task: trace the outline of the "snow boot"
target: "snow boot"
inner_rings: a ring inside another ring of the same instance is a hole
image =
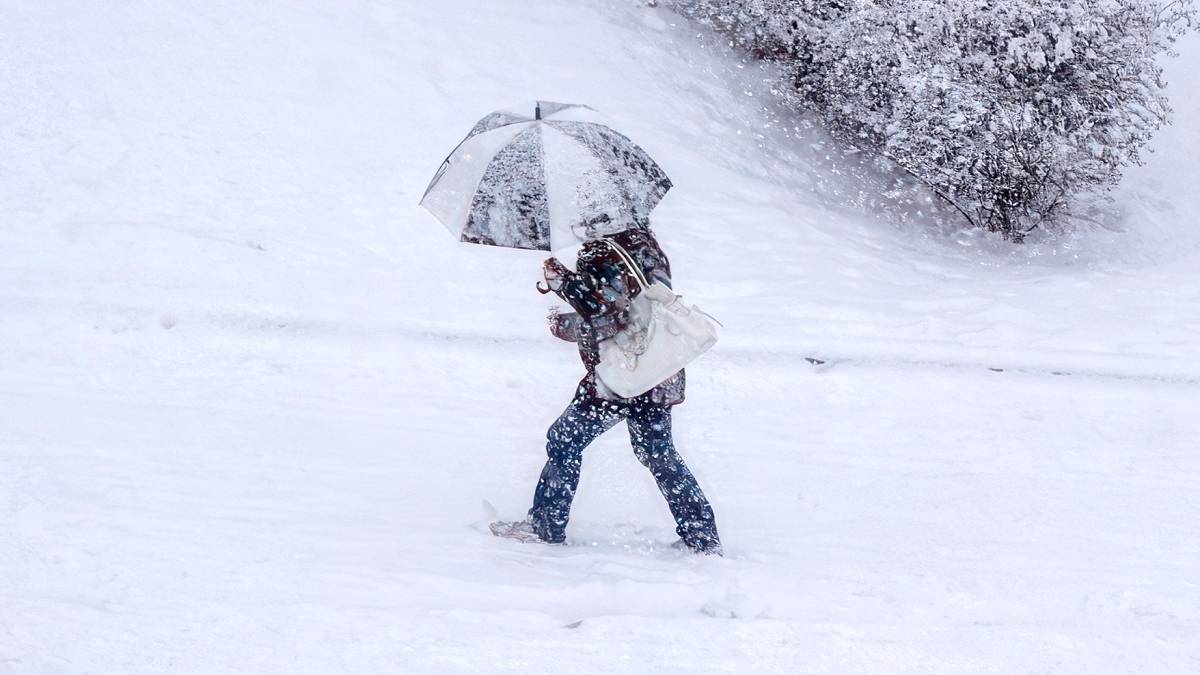
[[[524,543],[539,542],[543,541],[536,533],[530,519],[525,519],[518,521],[497,521],[490,524],[489,528],[492,534],[498,537],[513,539]]]
[[[695,546],[687,544],[683,539],[679,539],[671,544],[671,548],[680,551],[688,551],[696,554],[707,555],[715,555],[719,557],[723,557],[723,549],[719,543],[700,546]]]

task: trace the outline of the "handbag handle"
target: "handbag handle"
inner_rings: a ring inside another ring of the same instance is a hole
[[[632,271],[643,291],[650,285],[646,279],[640,267],[626,249],[616,242],[606,237],[600,238],[612,247],[622,260]],[[707,317],[718,325],[724,328],[724,324],[710,314],[701,310],[698,307],[692,306],[689,311],[697,311]]]
[[[615,251],[632,273],[643,291],[650,286],[641,269],[632,256],[624,247],[607,237],[600,238],[606,243]]]

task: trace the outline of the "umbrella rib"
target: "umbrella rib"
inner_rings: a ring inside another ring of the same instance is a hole
[[[423,204],[428,195],[440,180],[445,173],[446,169],[450,166],[450,159],[459,146],[456,146],[455,150],[451,151],[439,166],[434,176],[431,180],[417,204]]]

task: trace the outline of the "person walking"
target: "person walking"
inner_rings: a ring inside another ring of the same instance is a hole
[[[686,374],[681,370],[647,392],[632,398],[623,398],[608,390],[595,372],[600,359],[599,341],[615,337],[629,326],[633,299],[642,291],[633,270],[629,269],[613,244],[622,247],[639,266],[645,278],[671,286],[670,263],[643,218],[630,227],[605,236],[599,235],[610,219],[603,215],[579,224],[577,234],[585,240],[573,271],[553,256],[544,262],[544,294],[552,291],[569,304],[573,313],[552,312],[548,318],[552,335],[577,344],[586,372],[571,402],[547,432],[547,458],[535,489],[532,507],[523,521],[492,523],[491,530],[495,535],[526,541],[564,543],[571,506],[579,480],[583,451],[592,441],[622,421],[626,423],[635,455],[652,473],[672,513],[682,545],[695,552],[720,555],[722,551],[712,507],[673,444],[671,407],[684,402]]]

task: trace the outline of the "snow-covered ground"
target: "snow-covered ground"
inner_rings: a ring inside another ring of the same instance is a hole
[[[766,97],[771,73],[747,65],[664,10],[620,0],[103,3],[96,0],[5,0],[0,18],[0,672],[831,672],[1195,672],[1200,670],[1200,197],[1200,40],[1191,39],[1169,69],[1178,121],[1118,195],[1123,231],[1097,229],[1012,246],[920,222],[921,205],[874,194],[886,182],[812,128],[789,133]],[[689,371],[689,402],[676,410],[676,440],[714,504],[728,556],[700,559],[671,550],[670,514],[618,430],[589,449],[567,548],[522,545],[486,536],[487,500],[503,517],[523,514],[542,460],[543,431],[566,403],[581,370],[572,349],[544,332],[545,299],[533,292],[541,255],[460,245],[415,204],[434,169],[479,115],[529,98],[592,103],[654,155],[677,183],[654,219],[683,291],[726,323],[721,345]]]

